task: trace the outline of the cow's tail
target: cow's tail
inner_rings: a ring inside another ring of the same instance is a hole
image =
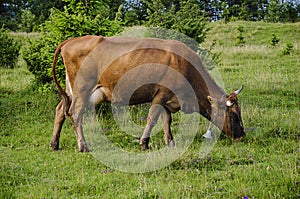
[[[58,80],[56,76],[56,71],[55,69],[59,54],[60,54],[61,50],[61,48],[69,41],[67,40],[63,42],[57,47],[57,48],[55,52],[53,61],[52,66],[52,77],[57,88],[62,98],[64,110],[65,114],[68,115],[68,112],[70,107],[71,101],[64,89],[63,89],[58,81]]]

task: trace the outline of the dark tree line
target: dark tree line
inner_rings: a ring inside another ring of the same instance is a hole
[[[28,32],[32,31],[34,27],[42,23],[49,17],[50,13],[50,9],[54,7],[62,10],[66,3],[60,0],[54,0],[50,1],[44,0],[3,0],[0,5],[0,13],[1,18],[0,20],[1,28],[4,24],[6,28],[13,30],[17,30],[21,29],[21,31],[26,31]],[[29,30],[28,28],[24,30],[23,29],[22,25],[27,26],[29,25]]]
[[[119,16],[126,26],[146,24],[150,17],[149,12],[151,13],[156,12],[162,15],[177,13],[180,9],[182,2],[190,1],[174,0],[112,0],[114,1],[106,0],[101,1],[99,0],[50,0],[2,0],[0,4],[0,25],[12,30],[24,31],[29,32],[38,30],[40,25],[49,17],[51,8],[55,8],[62,11],[67,4],[75,4],[79,2],[87,6],[91,5],[95,2],[103,3],[107,4],[110,14],[110,19],[114,19],[116,17],[116,13],[121,12],[121,17]],[[226,22],[237,19],[239,20],[258,21],[263,20],[273,22],[293,22],[300,21],[300,0],[194,0],[196,1],[191,1],[199,7],[199,13],[212,21],[222,20]]]

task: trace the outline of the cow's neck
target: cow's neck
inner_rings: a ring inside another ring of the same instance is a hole
[[[214,118],[214,114],[212,110],[211,103],[209,102],[207,97],[210,96],[215,98],[220,99],[226,95],[225,91],[221,88],[209,77],[209,80],[211,81],[205,81],[209,83],[206,84],[206,89],[205,89],[198,87],[199,88],[198,94],[197,99],[198,97],[198,103],[201,116],[202,115],[207,119],[210,121]]]

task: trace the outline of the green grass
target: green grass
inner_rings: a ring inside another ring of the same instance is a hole
[[[55,152],[51,151],[49,144],[51,137],[56,104],[60,100],[55,93],[41,93],[32,86],[33,77],[27,70],[23,62],[19,62],[20,67],[15,69],[0,69],[0,182],[0,198],[241,198],[246,195],[250,198],[298,198],[300,193],[300,179],[299,175],[300,155],[299,139],[300,135],[300,52],[300,24],[275,24],[259,22],[233,22],[226,25],[219,23],[210,24],[211,29],[205,45],[209,46],[215,39],[214,51],[221,54],[219,68],[225,84],[225,89],[229,92],[244,84],[245,88],[239,97],[244,124],[248,131],[247,137],[243,142],[235,143],[224,137],[218,142],[208,156],[201,158],[199,152],[202,141],[201,135],[205,132],[208,123],[203,118],[197,136],[187,151],[177,160],[165,168],[154,172],[135,174],[117,171],[106,166],[96,159],[90,154],[77,152],[77,147],[75,135],[68,119],[64,125],[61,138],[61,151]],[[134,151],[139,151],[139,145],[131,140],[135,139],[123,134],[107,116],[101,122],[106,134],[122,147]],[[245,31],[245,46],[236,46],[237,26],[243,24]],[[295,48],[290,56],[281,54],[285,43],[291,41]],[[163,145],[163,138],[161,133],[157,133],[151,141],[153,147]],[[272,37],[273,32],[280,40],[278,47],[273,48],[268,44]],[[144,125],[145,120],[136,121]],[[177,128],[175,123],[172,128]]]

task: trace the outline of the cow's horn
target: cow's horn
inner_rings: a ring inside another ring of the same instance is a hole
[[[237,95],[243,90],[243,84],[238,90],[234,91],[234,94]]]

